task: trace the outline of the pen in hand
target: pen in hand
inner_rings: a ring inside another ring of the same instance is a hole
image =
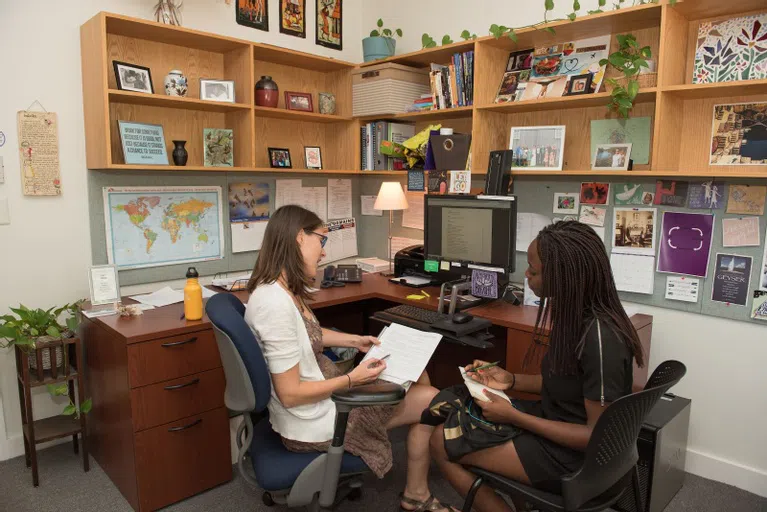
[[[469,372],[476,372],[480,370],[488,369],[496,366],[501,362],[499,361],[495,361],[497,362],[489,363],[466,371]]]
[[[390,354],[386,354],[373,364],[371,367],[375,367],[379,366],[381,362],[385,361],[386,359],[390,357]]]

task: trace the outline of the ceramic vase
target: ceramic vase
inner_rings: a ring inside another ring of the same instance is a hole
[[[331,115],[336,113],[336,99],[334,94],[325,92],[319,92],[319,112],[322,114],[329,114]]]
[[[256,105],[275,108],[278,106],[279,96],[279,89],[276,82],[272,80],[271,76],[262,76],[260,80],[256,83],[255,90],[255,97]]]
[[[172,96],[187,97],[188,88],[187,77],[179,70],[173,70],[165,77],[164,84],[166,95]]]
[[[185,148],[186,141],[182,140],[173,140],[174,148],[172,155],[173,161],[176,166],[185,166],[187,162],[188,158],[188,152]]]

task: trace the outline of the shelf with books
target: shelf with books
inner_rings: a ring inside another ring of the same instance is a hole
[[[115,103],[151,106],[183,109],[195,111],[216,112],[224,113],[228,112],[251,109],[251,105],[243,103],[233,103],[210,101],[186,97],[170,96],[159,94],[150,94],[137,92],[116,90],[110,89],[108,93],[110,102]]]
[[[505,113],[516,113],[579,108],[583,108],[606,105],[609,101],[611,93],[603,92],[601,93],[572,96],[567,96],[551,98],[545,98],[537,100],[510,102],[479,106],[477,108],[483,111]],[[634,103],[643,103],[656,101],[657,88],[653,87],[640,90]]]

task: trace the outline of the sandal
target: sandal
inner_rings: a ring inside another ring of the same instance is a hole
[[[417,512],[448,510],[448,512],[460,512],[452,506],[443,504],[431,494],[425,501],[419,501],[405,496],[404,493],[399,493],[399,501],[418,508],[410,509],[406,509],[400,505],[400,511],[405,512]]]

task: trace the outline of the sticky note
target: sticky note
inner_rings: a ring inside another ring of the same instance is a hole
[[[438,272],[439,270],[439,262],[436,260],[425,260],[424,263],[424,270],[427,272]]]
[[[450,262],[446,261],[442,261],[441,263],[440,261],[440,270],[447,271],[449,271],[450,267]]]

